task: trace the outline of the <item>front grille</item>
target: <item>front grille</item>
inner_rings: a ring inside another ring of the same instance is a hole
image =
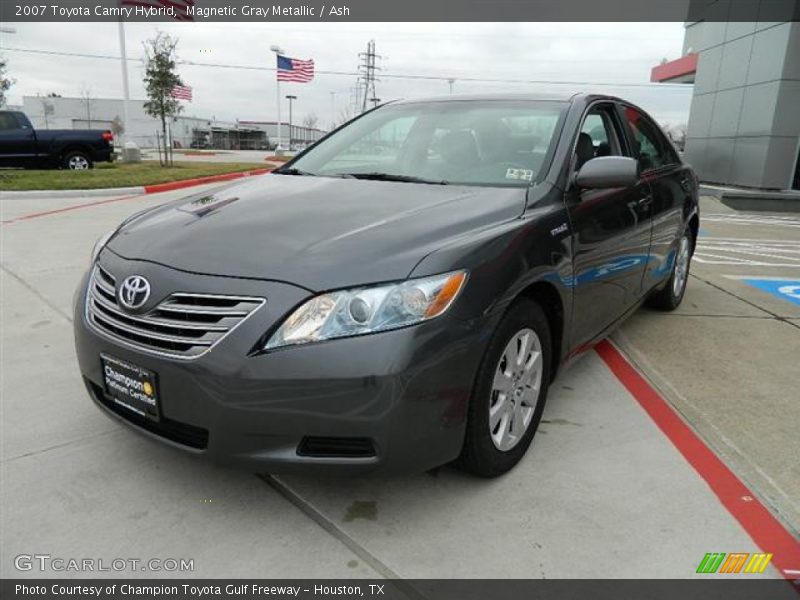
[[[301,456],[337,458],[363,458],[374,457],[376,454],[373,442],[367,438],[353,438],[310,436],[302,439],[297,449],[297,454]]]
[[[209,434],[208,430],[181,422],[162,417],[156,422],[139,415],[118,405],[113,399],[106,395],[101,387],[86,379],[91,392],[97,401],[117,415],[148,431],[154,433],[171,441],[196,449],[207,449]]]
[[[98,329],[110,336],[142,350],[179,358],[192,359],[203,355],[265,302],[262,298],[186,293],[174,293],[146,313],[134,315],[127,312],[118,305],[115,278],[103,267],[96,265],[90,277],[86,303],[86,319]]]

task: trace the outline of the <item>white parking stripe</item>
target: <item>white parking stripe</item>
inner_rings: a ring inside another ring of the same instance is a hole
[[[793,216],[767,215],[745,214],[709,214],[702,216],[702,220],[706,222],[715,222],[736,224],[749,225],[771,225],[795,227],[800,227],[800,219]]]
[[[695,258],[698,262],[706,264],[759,266],[766,267],[800,267],[800,242],[781,240],[719,238],[703,236],[698,239]]]

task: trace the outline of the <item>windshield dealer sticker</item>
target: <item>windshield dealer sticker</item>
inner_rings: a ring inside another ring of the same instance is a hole
[[[506,179],[519,180],[531,181],[533,177],[533,171],[531,170],[524,169],[508,168],[505,177]]]

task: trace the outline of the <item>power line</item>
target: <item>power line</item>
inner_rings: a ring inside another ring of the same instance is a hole
[[[472,77],[458,77],[458,81],[480,83],[536,84],[543,85],[593,86],[651,88],[656,87],[661,90],[678,89],[687,90],[687,84],[651,83],[597,82],[576,80],[570,81],[539,80],[535,79],[515,79]],[[7,51],[46,55],[111,60],[120,60],[119,56],[56,51],[6,47],[1,49]],[[180,65],[203,67],[276,72],[276,67],[234,64],[200,62],[185,60],[181,60],[176,63]],[[445,75],[402,74],[396,73],[382,72],[381,77],[388,79],[441,81],[446,82],[453,77]],[[315,69],[317,75],[327,75],[355,77],[361,76],[360,72]],[[128,62],[141,62],[142,59],[128,58]]]

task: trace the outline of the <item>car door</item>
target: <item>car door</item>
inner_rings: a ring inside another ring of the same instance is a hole
[[[0,164],[11,166],[22,165],[36,158],[36,140],[33,128],[20,122],[14,113],[10,111],[1,111],[0,116]]]
[[[639,162],[643,179],[647,181],[652,193],[651,213],[652,217],[650,255],[643,275],[642,290],[648,291],[669,275],[675,258],[676,244],[685,226],[684,207],[691,206],[694,186],[694,178],[689,167],[682,163],[671,144],[656,123],[641,111],[623,103],[620,107],[620,115],[626,127],[626,133],[632,154]]]
[[[641,296],[642,277],[648,256],[651,232],[649,205],[651,201],[649,186],[641,179],[635,186],[628,188],[596,189],[579,189],[572,183],[566,193],[566,203],[573,231],[573,309],[571,339],[573,348],[578,348],[594,338],[632,307]],[[626,155],[627,151],[620,117],[612,101],[591,105],[584,116],[573,153],[570,181],[574,181],[574,175],[585,162],[599,156]]]

